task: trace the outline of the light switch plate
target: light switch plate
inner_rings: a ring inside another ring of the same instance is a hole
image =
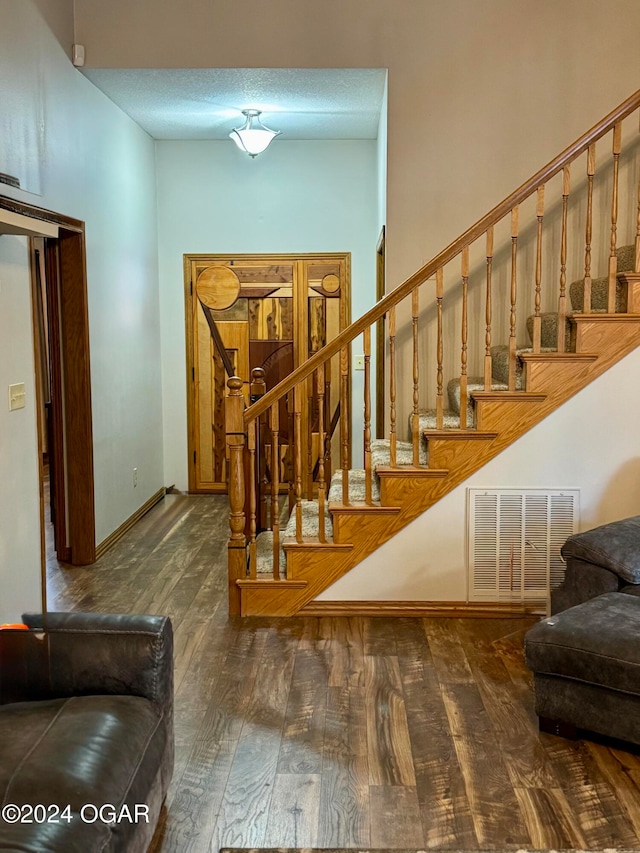
[[[9,385],[9,410],[11,411],[21,409],[25,407],[26,392],[24,383],[18,383]]]
[[[365,357],[362,353],[361,355],[354,355],[354,370],[364,370],[365,364]]]

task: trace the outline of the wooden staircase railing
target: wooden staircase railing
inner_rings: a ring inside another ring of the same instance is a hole
[[[293,475],[297,544],[303,545],[303,436],[299,435],[303,404],[323,413],[318,422],[318,448],[324,447],[325,382],[340,377],[340,431],[341,505],[349,507],[350,435],[350,344],[361,335],[364,355],[364,398],[362,408],[364,506],[374,506],[371,417],[371,327],[386,316],[388,368],[389,468],[399,468],[399,412],[409,414],[410,433],[407,447],[402,446],[404,467],[420,468],[421,438],[421,403],[433,402],[436,432],[445,428],[445,377],[455,362],[460,391],[458,431],[466,433],[474,428],[468,417],[469,378],[476,367],[485,393],[492,391],[492,349],[497,342],[508,347],[507,394],[517,391],[517,335],[530,313],[533,354],[541,353],[544,312],[551,303],[558,316],[557,350],[562,353],[567,348],[566,320],[570,313],[567,298],[567,267],[576,256],[574,234],[584,235],[584,265],[575,277],[584,281],[583,314],[592,312],[594,236],[608,235],[606,312],[613,314],[616,308],[618,221],[621,199],[628,210],[631,201],[620,191],[621,158],[638,150],[638,132],[623,134],[623,121],[640,109],[640,90],[632,95],[372,308],[250,406],[244,408],[240,379],[229,378],[226,417],[229,454],[229,492],[230,510],[229,571],[230,613],[241,612],[237,579],[257,578],[255,538],[255,477],[245,478],[242,457],[246,445],[250,454],[255,450],[259,419],[266,415],[272,443],[272,460],[277,460],[279,401],[287,394],[294,424]],[[332,470],[322,453],[315,485],[307,483],[306,498],[318,493],[319,531],[315,542],[326,544],[324,512]],[[640,182],[633,192],[634,208],[635,274],[640,274]],[[596,161],[596,143],[611,132],[611,164],[605,168]],[[273,568],[268,577],[281,582],[280,539],[277,524],[272,538]],[[570,195],[572,165],[586,152],[585,180],[577,182],[572,206]],[[279,478],[277,472],[271,483],[271,519],[278,516]],[[455,324],[459,330],[458,355],[451,355],[449,331]],[[433,302],[419,291],[428,281],[433,287]],[[406,321],[408,330],[400,347],[397,331]],[[433,375],[425,371],[432,358],[424,358],[428,347],[433,354]],[[557,252],[557,267],[549,261],[549,246]],[[249,534],[245,538],[246,512],[250,515]],[[601,208],[606,207],[606,226],[602,225]],[[551,267],[557,284],[549,285]],[[531,225],[523,226],[526,215],[532,217]],[[560,188],[551,180],[560,174]],[[404,380],[400,393],[398,382],[400,372]],[[606,190],[608,202],[599,204]],[[411,298],[406,309],[399,304]]]

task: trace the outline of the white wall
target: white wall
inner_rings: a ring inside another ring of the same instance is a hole
[[[157,142],[159,248],[161,303],[165,470],[166,483],[187,489],[187,440],[183,253],[240,253],[351,252],[351,299],[353,319],[359,316],[375,302],[375,250],[377,238],[376,141],[294,141],[276,140],[265,153],[253,161],[227,141],[197,142]],[[361,374],[354,373],[353,400],[362,400]],[[354,438],[354,459],[361,458],[361,439],[359,431]],[[355,343],[353,353],[362,351]]]
[[[0,192],[86,221],[94,440],[97,542],[105,538],[163,484],[161,434],[161,399],[154,148],[152,140],[73,67],[68,57],[73,36],[73,0],[38,0],[48,20],[31,0],[0,0],[1,19],[11,19],[11,28],[0,27],[0,55],[13,74],[0,76],[0,105],[15,74],[31,82],[22,99],[26,117],[33,115],[34,104],[40,104],[43,120],[37,135],[37,152],[27,151],[25,163],[37,156],[40,164],[40,197],[0,186]],[[10,560],[0,562],[1,618],[17,617],[22,608],[39,607],[33,593],[40,581],[39,512],[32,480],[36,462],[35,415],[31,401],[24,413],[7,414],[6,405],[0,405],[0,424],[11,440],[8,448],[3,440],[0,471],[6,494],[12,482],[20,481],[9,507],[1,506],[0,539],[11,543]],[[10,266],[9,284],[0,291],[3,329],[7,333],[0,336],[1,394],[6,395],[6,382],[27,381],[28,393],[33,394],[32,330],[29,303],[29,271],[25,240],[0,237],[0,264]],[[25,140],[13,138],[5,126],[2,148],[23,144]],[[35,44],[39,59],[36,76],[28,64]],[[132,467],[139,467],[138,488],[132,489]]]
[[[617,519],[640,514],[640,435],[637,427],[640,417],[640,396],[630,391],[629,378],[640,374],[640,352],[639,348],[606,372],[488,464],[386,543],[348,574],[319,596],[320,600],[417,600],[464,601],[467,595],[466,546],[466,488],[580,488],[580,529],[584,530]]]

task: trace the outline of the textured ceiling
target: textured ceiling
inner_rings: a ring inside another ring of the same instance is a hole
[[[357,139],[376,137],[387,71],[380,69],[83,69],[86,76],[115,103],[155,139],[225,139],[231,130],[244,122],[241,109],[254,108],[263,110],[261,120],[272,129],[282,131],[284,139]]]

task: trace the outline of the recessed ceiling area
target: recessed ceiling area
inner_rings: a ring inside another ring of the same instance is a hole
[[[157,140],[205,140],[226,139],[230,131],[244,122],[242,109],[255,108],[263,111],[261,119],[267,127],[282,131],[282,138],[294,140],[327,139],[372,139],[377,137],[387,69],[82,69],[85,76],[148,133]]]

